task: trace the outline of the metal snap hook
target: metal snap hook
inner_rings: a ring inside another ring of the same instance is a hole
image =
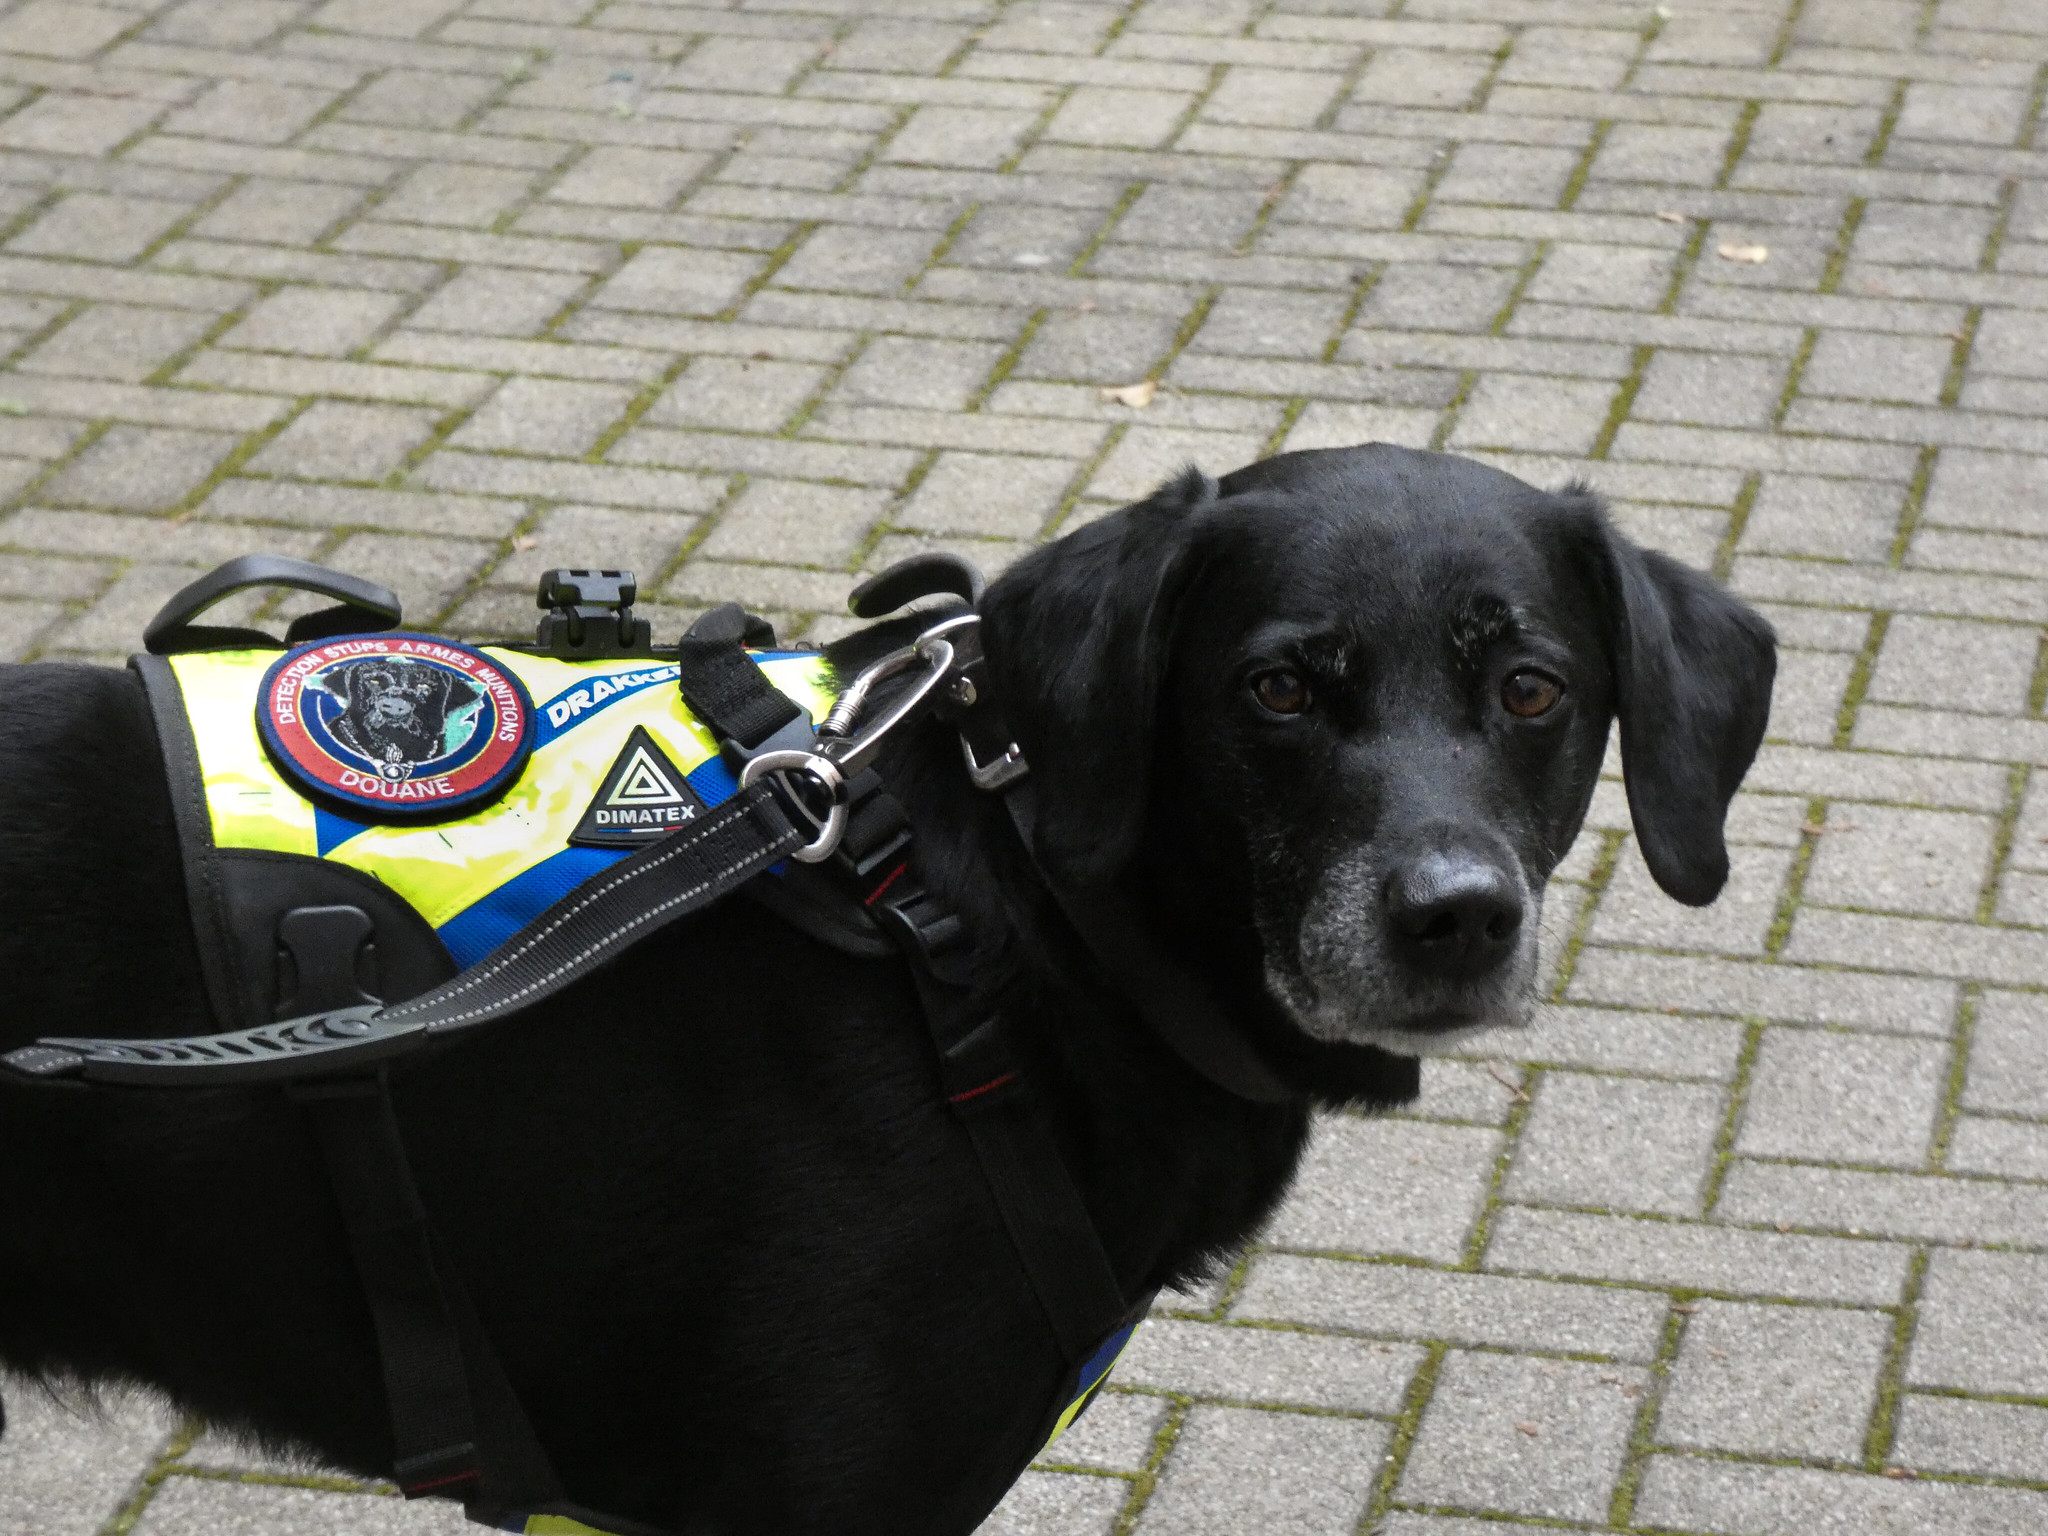
[[[847,828],[849,799],[847,779],[833,760],[812,752],[789,750],[763,753],[747,761],[740,775],[741,788],[748,787],[767,774],[783,776],[788,798],[803,817],[819,830],[815,840],[789,855],[798,862],[817,863],[829,858],[841,841]],[[832,803],[829,812],[821,819],[813,813],[796,787],[788,783],[788,774],[805,773],[823,788]]]

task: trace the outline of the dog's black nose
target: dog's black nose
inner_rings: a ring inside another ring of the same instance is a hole
[[[1513,951],[1525,911],[1519,882],[1501,866],[1468,850],[1432,851],[1410,860],[1395,871],[1387,888],[1388,919],[1395,948],[1402,958],[1418,969],[1447,977],[1476,976],[1494,967]]]

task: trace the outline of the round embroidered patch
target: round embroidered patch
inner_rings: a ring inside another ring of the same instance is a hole
[[[280,769],[304,791],[353,811],[411,819],[438,820],[493,798],[515,781],[532,747],[532,703],[518,679],[472,648],[425,635],[387,633],[326,640],[298,647],[277,661],[265,675],[256,710],[259,732]]]

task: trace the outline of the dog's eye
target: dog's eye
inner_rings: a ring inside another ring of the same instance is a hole
[[[1502,684],[1501,701],[1504,708],[1518,717],[1534,718],[1549,712],[1562,699],[1563,687],[1557,680],[1543,673],[1525,669],[1511,674]]]
[[[1307,708],[1312,700],[1307,683],[1297,674],[1283,669],[1262,674],[1254,681],[1253,690],[1259,703],[1270,712],[1285,715],[1299,714]]]

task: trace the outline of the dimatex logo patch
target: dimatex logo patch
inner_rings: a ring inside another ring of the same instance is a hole
[[[380,818],[441,820],[494,798],[515,782],[531,749],[535,721],[531,703],[520,681],[475,649],[431,636],[388,633],[321,641],[291,650],[268,670],[257,702],[257,726],[280,770],[307,793]]]
[[[636,725],[569,840],[572,845],[613,848],[641,846],[694,820],[705,807],[684,776],[645,727]]]

